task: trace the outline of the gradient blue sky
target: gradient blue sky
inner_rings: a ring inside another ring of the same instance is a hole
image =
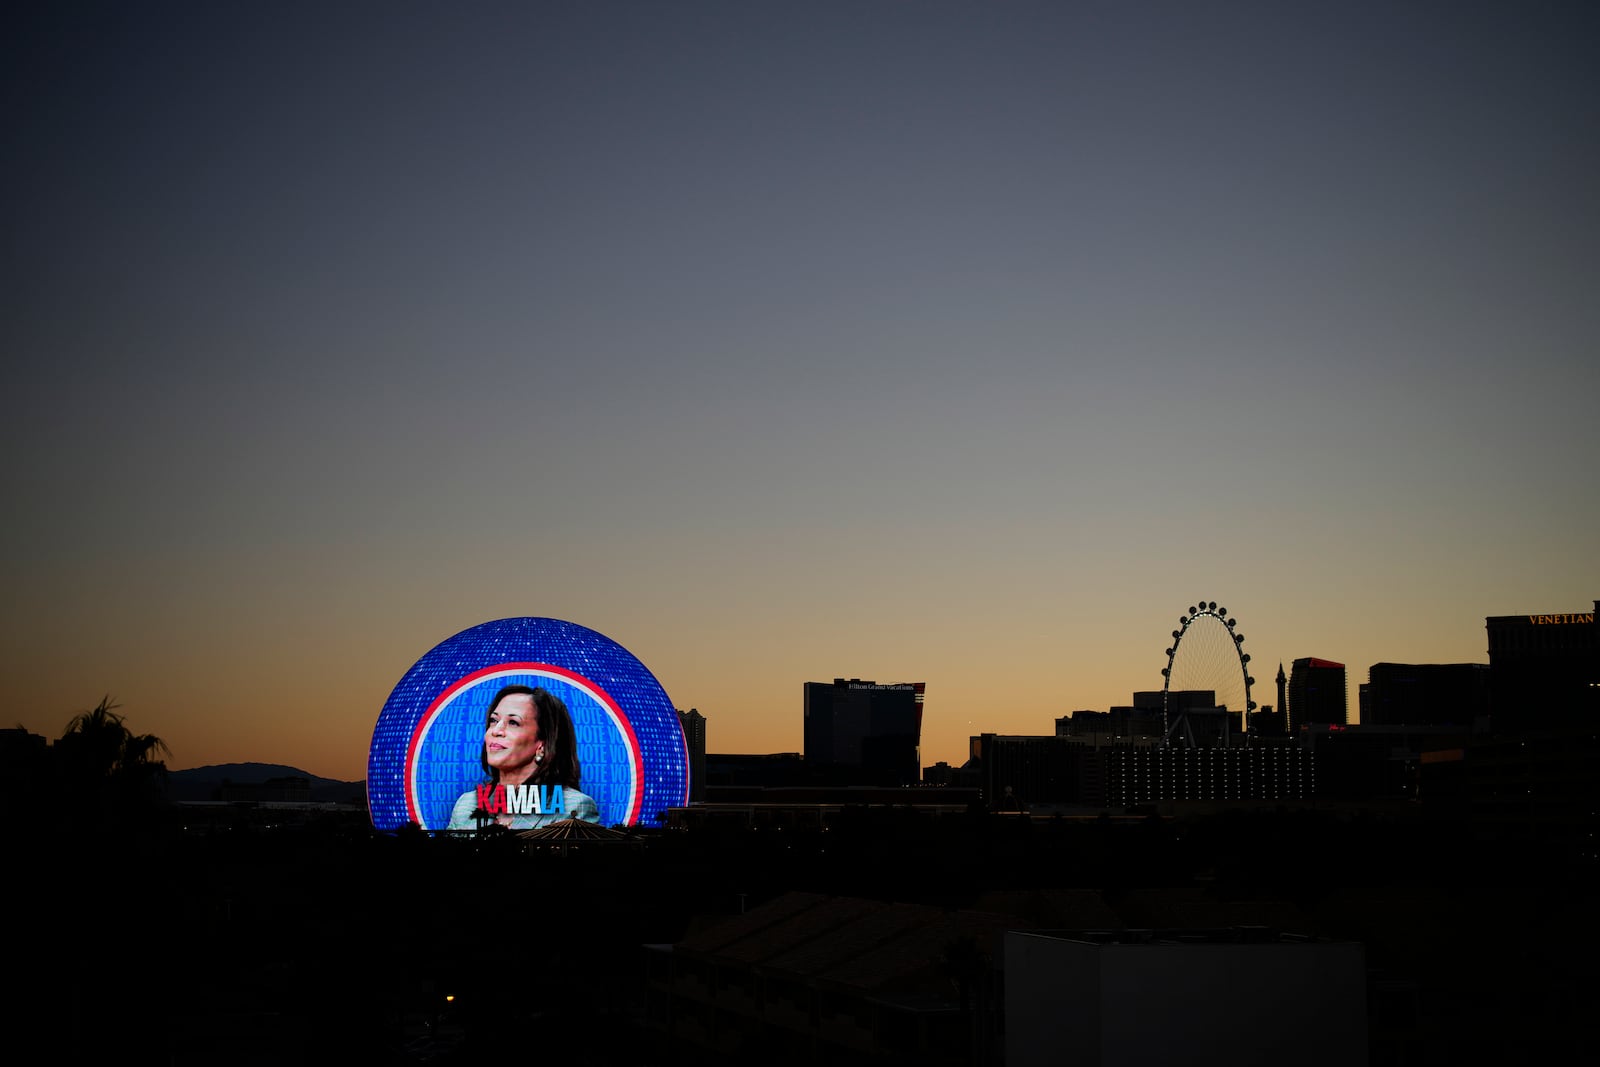
[[[359,779],[376,714],[403,671],[437,641],[491,617],[546,614],[602,630],[641,657],[678,705],[707,714],[712,751],[799,750],[802,682],[844,676],[928,682],[923,761],[961,761],[970,732],[1050,733],[1053,717],[1157,688],[1176,617],[1200,598],[1222,601],[1239,620],[1267,704],[1277,661],[1314,654],[1350,665],[1350,708],[1372,662],[1486,662],[1485,615],[1588,610],[1600,590],[1595,412],[1600,390],[1600,8],[1588,3],[48,4],[16,16],[6,35],[4,502],[0,703],[12,721],[51,735],[107,691],[174,749],[173,767],[256,759]]]

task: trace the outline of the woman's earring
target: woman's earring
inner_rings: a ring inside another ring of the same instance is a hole
[[[544,750],[541,746],[536,752],[534,757],[535,763],[542,763],[544,756]]]

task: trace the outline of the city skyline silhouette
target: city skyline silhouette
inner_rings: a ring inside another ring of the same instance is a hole
[[[1600,317],[1590,281],[1600,241],[1593,5],[1006,5],[720,4],[227,6],[176,4],[29,6],[1,46],[16,128],[0,206],[8,236],[3,498],[0,699],[14,723],[51,738],[106,692],[173,750],[172,767],[261,760],[358,780],[376,717],[406,667],[447,636],[492,618],[549,616],[607,633],[652,669],[675,705],[705,713],[714,752],[799,751],[802,684],[842,676],[927,682],[922,762],[959,762],[973,732],[1042,733],[1056,717],[1158,688],[1174,618],[1200,594],[1238,615],[1262,687],[1278,663],[1312,655],[1347,664],[1351,697],[1371,664],[1486,662],[1485,617],[1585,611],[1600,587],[1591,431]]]

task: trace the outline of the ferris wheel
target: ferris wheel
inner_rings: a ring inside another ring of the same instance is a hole
[[[1213,692],[1211,706],[1227,711],[1221,717],[1221,746],[1229,746],[1229,721],[1233,712],[1241,715],[1244,743],[1248,744],[1248,715],[1257,708],[1250,695],[1255,680],[1249,674],[1250,655],[1243,650],[1244,635],[1236,631],[1237,621],[1215,602],[1200,601],[1179,618],[1179,629],[1172,631],[1172,646],[1166,649],[1167,665],[1162,671],[1164,681],[1162,694],[1164,744],[1171,745],[1176,735],[1191,747],[1195,745],[1194,730],[1188,712],[1199,701],[1198,693]]]

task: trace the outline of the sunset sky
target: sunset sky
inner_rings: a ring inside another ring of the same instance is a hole
[[[11,18],[0,48],[6,99],[3,487],[0,723],[58,737],[71,716],[111,693],[136,729],[165,737],[175,768],[254,759],[359,780],[373,726],[393,684],[433,644],[489,618],[550,615],[602,631],[642,659],[678,707],[700,709],[712,752],[800,751],[802,683],[842,676],[927,683],[923,761],[963,761],[969,733],[1051,733],[1055,716],[1159,688],[1171,631],[1190,604],[1215,599],[1237,617],[1266,704],[1278,661],[1313,655],[1348,664],[1350,710],[1373,662],[1486,662],[1485,615],[1587,611],[1600,594],[1600,296],[1600,7],[1592,3],[796,3],[44,4]]]

